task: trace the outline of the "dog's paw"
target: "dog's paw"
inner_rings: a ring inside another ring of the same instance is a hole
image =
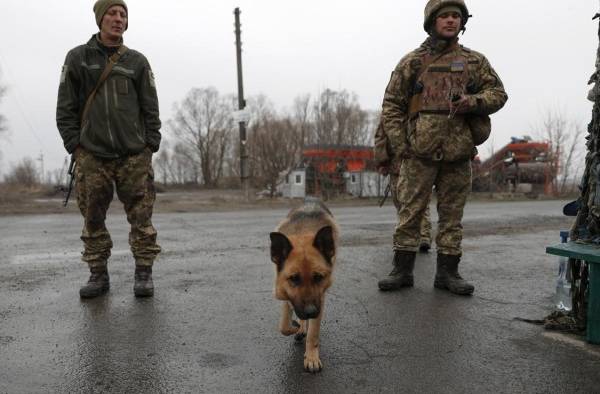
[[[317,373],[321,371],[322,369],[322,364],[318,355],[318,351],[315,351],[311,352],[306,352],[304,358],[304,367],[305,371],[312,373]]]
[[[288,336],[293,335],[298,333],[301,327],[301,326],[297,321],[293,320],[292,319],[291,324],[290,324],[286,327],[281,327],[280,331],[284,336]]]
[[[302,342],[305,338],[307,334],[308,323],[305,319],[299,323],[295,321],[294,321],[298,326],[298,330],[294,336],[294,340],[298,343]]]
[[[295,334],[294,339],[297,342],[301,342],[305,339],[306,335],[306,332],[300,331]]]

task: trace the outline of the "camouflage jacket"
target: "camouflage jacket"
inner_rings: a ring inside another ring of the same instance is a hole
[[[508,98],[500,79],[487,60],[482,54],[459,45],[449,46],[430,37],[421,46],[404,57],[395,68],[385,92],[382,111],[383,126],[388,136],[392,150],[396,156],[405,157],[413,156],[450,162],[454,161],[467,160],[476,152],[468,122],[469,114],[482,115],[492,114],[503,107]],[[415,89],[415,83],[426,55],[439,56],[442,60],[460,57],[467,58],[470,90],[467,96],[472,105],[467,113],[458,114],[450,118],[449,114],[419,113],[414,117],[409,117],[409,105]]]
[[[87,98],[94,88],[108,60],[108,54],[100,47],[96,34],[85,44],[74,48],[67,54],[60,80],[56,114],[57,126],[67,151],[71,154],[78,145],[98,157],[107,158],[118,158],[138,153],[148,146],[153,152],[158,150],[161,138],[160,130],[159,108],[154,78],[148,61],[140,52],[130,49],[122,55],[103,84],[96,94],[86,119],[82,121],[81,117]]]
[[[399,173],[400,165],[400,159],[394,156],[391,146],[389,138],[385,131],[382,118],[380,118],[374,137],[374,157],[376,168],[385,168],[392,174],[396,175]]]

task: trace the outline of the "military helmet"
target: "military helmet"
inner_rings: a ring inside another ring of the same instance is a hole
[[[424,28],[427,33],[429,33],[431,25],[435,17],[437,12],[443,7],[453,5],[457,6],[461,9],[463,18],[461,22],[462,26],[460,27],[464,28],[470,16],[466,5],[464,0],[429,0],[425,6],[424,17]]]

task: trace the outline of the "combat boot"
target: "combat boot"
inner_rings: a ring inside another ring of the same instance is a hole
[[[92,298],[97,297],[105,293],[109,290],[109,276],[106,267],[91,267],[90,270],[91,274],[87,284],[80,288],[80,298]]]
[[[460,256],[443,254],[438,254],[437,259],[437,269],[434,284],[435,288],[448,290],[452,293],[460,295],[471,295],[474,291],[474,286],[463,279],[458,272],[458,265],[460,261]]]
[[[152,278],[152,266],[140,266],[136,265],[135,273],[134,292],[135,297],[152,297],[154,293],[154,288]]]
[[[431,242],[426,239],[422,239],[419,246],[419,251],[422,253],[428,253],[431,248]]]
[[[394,267],[387,278],[379,281],[378,286],[381,291],[391,291],[398,290],[404,287],[413,287],[414,281],[413,273],[415,262],[416,252],[400,251],[395,251],[393,263]]]

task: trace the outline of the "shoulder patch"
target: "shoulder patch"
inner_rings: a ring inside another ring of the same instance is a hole
[[[148,71],[149,82],[151,87],[156,88],[156,85],[154,75],[152,70],[150,68]]]
[[[422,65],[423,62],[422,62],[421,58],[414,58],[416,59],[412,59],[410,63],[410,67],[413,69],[419,69]]]
[[[60,78],[60,84],[64,83],[66,81],[66,77],[68,70],[68,65],[64,64],[62,68]]]

